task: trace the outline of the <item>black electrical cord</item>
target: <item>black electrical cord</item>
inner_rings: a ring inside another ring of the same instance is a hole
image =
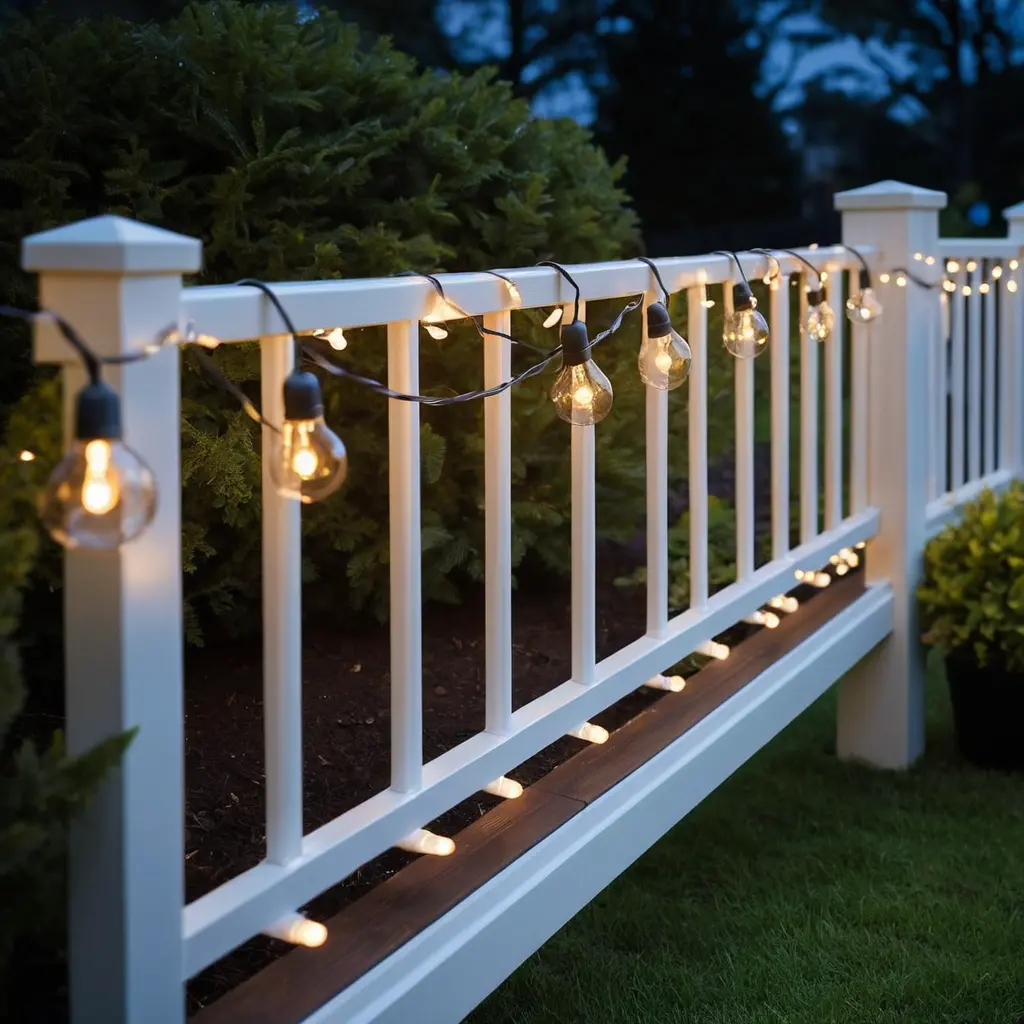
[[[770,249],[757,247],[746,251],[765,256],[775,267],[769,271],[769,277],[771,281],[782,277],[781,261],[778,258]]]
[[[820,291],[822,286],[821,272],[808,260],[792,249],[780,248],[774,251],[785,253],[789,255],[801,262],[815,274],[817,283],[815,291]]]
[[[889,272],[892,275],[903,275],[914,284],[927,290],[934,290],[940,286],[941,282],[928,282],[918,277],[906,268],[898,267]]]
[[[658,284],[661,289],[663,294],[664,304],[667,310],[670,300],[670,294],[663,280],[657,267],[651,259],[639,255],[636,259],[648,266],[652,271]]]
[[[870,276],[871,270],[864,256],[855,248],[844,243],[840,242],[838,246],[855,256],[861,264],[862,270]]]
[[[553,261],[541,261],[534,265],[552,268],[556,270],[567,280],[574,290],[574,303],[573,322],[579,321],[579,316],[581,297],[581,292],[578,284],[570,274],[559,264]]]

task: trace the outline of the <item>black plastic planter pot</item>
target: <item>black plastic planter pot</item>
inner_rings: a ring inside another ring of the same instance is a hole
[[[1009,673],[997,666],[980,667],[971,656],[960,654],[947,657],[946,668],[958,746],[964,757],[980,767],[1024,772],[1024,675]]]

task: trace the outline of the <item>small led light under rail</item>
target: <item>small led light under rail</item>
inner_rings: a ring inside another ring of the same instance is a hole
[[[436,856],[448,856],[455,851],[455,842],[450,838],[435,834],[425,829],[416,829],[413,833],[398,841],[394,846],[407,852]]]
[[[730,655],[730,649],[727,645],[711,640],[699,644],[696,649],[696,653],[718,660],[725,660]]]
[[[788,614],[795,613],[799,608],[799,603],[798,599],[789,595],[779,595],[769,600],[769,606],[777,611],[782,611]]]
[[[770,629],[774,629],[778,627],[780,623],[780,619],[774,612],[759,610],[745,617],[743,621],[748,624],[757,625]]]
[[[609,734],[607,730],[602,727],[593,724],[589,722],[586,722],[577,728],[569,731],[566,735],[570,737],[597,744],[603,744],[608,740]]]
[[[328,934],[326,926],[321,923],[308,919],[302,913],[292,912],[263,930],[262,934],[296,945],[312,948],[321,947],[326,941]]]
[[[483,791],[491,795],[507,799],[516,799],[522,796],[523,792],[523,788],[521,784],[504,776],[500,776],[483,787]]]
[[[685,681],[683,677],[679,675],[667,676],[659,674],[647,680],[643,685],[652,689],[670,692],[681,692],[685,686]]]

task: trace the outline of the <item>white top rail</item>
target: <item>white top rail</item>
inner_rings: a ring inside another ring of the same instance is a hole
[[[332,327],[346,328],[425,319],[436,311],[437,293],[428,280],[413,276],[271,284],[300,332]],[[226,342],[244,341],[287,331],[281,319],[258,289],[225,285],[190,287],[183,291],[183,314],[201,331]],[[522,301],[511,303],[508,284],[492,274],[481,272],[436,275],[443,285],[447,297],[469,315],[482,315],[515,307],[530,308],[563,304],[574,296],[568,283],[552,268],[534,267],[500,271],[517,286]],[[637,259],[623,261],[566,266],[581,288],[581,302],[643,293],[651,289],[651,270]],[[736,276],[732,261],[724,256],[704,255],[653,260],[672,293],[694,286],[723,283]],[[795,250],[817,268],[833,272],[860,267],[856,256],[840,246]],[[770,260],[754,253],[739,254],[747,278],[761,278],[773,268]],[[794,273],[805,268],[797,258],[779,254],[783,272]],[[874,253],[870,246],[858,248],[867,259]]]
[[[1008,259],[1020,257],[1023,247],[1020,241],[997,238],[942,238],[939,244],[939,252],[943,259],[954,258],[977,258]]]

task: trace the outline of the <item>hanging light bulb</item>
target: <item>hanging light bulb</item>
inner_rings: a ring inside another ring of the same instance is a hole
[[[734,311],[723,319],[723,342],[727,350],[737,358],[744,359],[756,358],[766,347],[769,339],[769,331],[767,323],[761,313],[757,311],[757,301],[750,291],[749,287],[744,282],[734,286]]]
[[[76,399],[75,439],[70,450],[53,471],[41,496],[40,512],[43,523],[53,537],[67,548],[114,549],[140,535],[153,519],[156,509],[156,485],[152,472],[139,456],[122,441],[120,403],[118,395],[102,381],[97,380],[83,387]]]
[[[581,321],[575,320],[561,327],[562,368],[551,389],[551,397],[559,417],[572,425],[589,426],[598,423],[606,417],[612,405],[612,384],[590,357],[590,347],[585,324]]]
[[[809,337],[820,342],[826,341],[831,335],[835,326],[835,315],[832,309],[825,299],[824,293],[820,287],[807,292],[808,309],[805,321],[805,326]]]
[[[647,307],[647,335],[642,344],[638,359],[639,372],[643,382],[661,391],[673,390],[684,383],[689,373],[691,358],[691,352],[688,344],[672,327],[668,311],[662,303],[656,302]]]
[[[274,448],[269,465],[272,478],[279,494],[308,504],[321,499],[334,492],[344,481],[347,471],[347,458],[344,443],[326,426],[320,385],[315,375],[305,371],[293,371],[284,382],[284,420],[280,433],[274,437]]]
[[[846,302],[848,319],[855,323],[868,323],[882,316],[883,309],[872,288],[870,274],[867,270],[861,270],[859,277],[859,291],[851,296]]]

